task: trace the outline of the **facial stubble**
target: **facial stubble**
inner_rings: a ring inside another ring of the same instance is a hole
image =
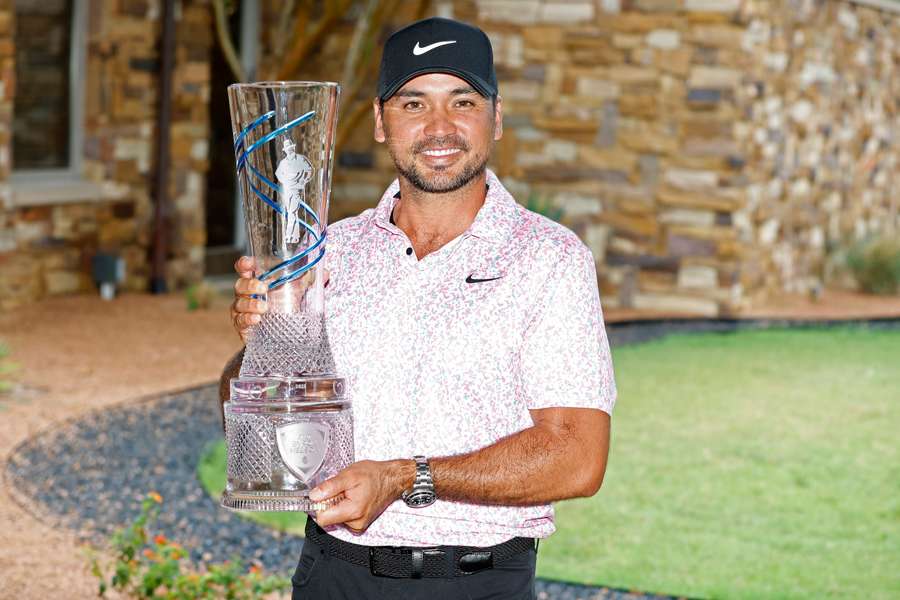
[[[448,180],[438,177],[434,177],[429,180],[417,167],[414,158],[405,163],[388,143],[388,150],[398,172],[403,177],[418,190],[428,193],[448,193],[459,190],[484,173],[490,156],[490,147],[486,154],[482,156],[476,155],[472,157],[459,174]],[[459,148],[463,151],[468,151],[470,147],[464,139],[456,135],[452,135],[439,138],[431,137],[416,144],[412,150],[412,157],[424,150],[429,148],[450,146]],[[390,137],[390,133],[386,122],[384,128],[386,137]],[[490,133],[493,138],[493,125]]]

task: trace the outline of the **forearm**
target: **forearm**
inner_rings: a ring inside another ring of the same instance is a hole
[[[539,424],[514,434],[480,450],[460,455],[429,459],[438,498],[480,504],[519,505],[540,504],[569,498],[593,495],[599,489],[605,468],[608,445],[608,436],[578,439],[583,432],[565,425]]]
[[[519,505],[540,504],[573,497],[593,495],[600,488],[605,470],[609,444],[609,415],[599,409],[549,408],[531,411],[534,426],[504,438],[485,448],[464,455],[429,458],[436,494],[439,499],[461,501],[474,504]],[[415,463],[411,458],[385,461],[360,460],[318,486],[309,495],[316,502],[344,494],[343,500],[332,507],[318,512],[315,518],[321,527],[341,523],[355,531],[362,531],[405,491],[412,488],[416,473]]]
[[[238,377],[244,353],[244,349],[242,349],[232,357],[226,364],[219,380],[219,404],[220,414],[224,425],[224,402],[228,400],[230,396],[230,382],[233,377]]]

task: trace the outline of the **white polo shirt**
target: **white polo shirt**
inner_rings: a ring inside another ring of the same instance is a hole
[[[423,455],[433,457],[471,452],[533,425],[529,410],[550,407],[589,407],[611,413],[616,397],[612,364],[600,306],[594,261],[588,248],[568,229],[517,204],[493,173],[488,170],[486,200],[466,233],[418,261],[408,237],[390,219],[399,189],[397,180],[388,188],[377,207],[329,226],[325,265],[331,275],[326,291],[327,328],[338,373],[347,378],[353,409],[356,460],[385,460]],[[491,506],[439,500],[427,508],[410,508],[398,499],[360,536],[340,526],[328,529],[333,536],[358,544],[410,546],[451,545],[489,546],[517,536],[545,538],[554,531],[552,506]]]

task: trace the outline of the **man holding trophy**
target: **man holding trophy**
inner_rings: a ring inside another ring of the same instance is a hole
[[[376,141],[386,145],[399,175],[375,208],[329,226],[323,263],[328,279],[324,289],[327,335],[336,370],[346,379],[352,410],[356,462],[311,489],[309,500],[324,505],[308,521],[302,555],[293,579],[295,598],[533,598],[537,541],[555,531],[552,501],[595,495],[602,483],[609,449],[610,415],[617,397],[591,253],[571,231],[520,206],[486,165],[502,130],[502,110],[489,39],[481,30],[456,21],[432,17],[395,32],[385,44],[374,108]],[[235,265],[239,275],[231,318],[245,341],[272,306],[258,297],[269,290],[252,258],[244,257]],[[226,369],[223,378],[235,377],[240,355]]]

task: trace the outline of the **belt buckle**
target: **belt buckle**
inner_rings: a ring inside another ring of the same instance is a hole
[[[484,551],[471,551],[464,554],[458,559],[458,567],[464,574],[469,575],[484,570],[493,568],[493,552],[486,550]]]

